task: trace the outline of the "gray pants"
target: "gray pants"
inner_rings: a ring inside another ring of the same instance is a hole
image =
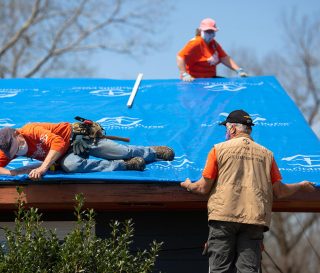
[[[218,221],[209,221],[209,226],[208,249],[210,273],[259,273],[261,261],[261,249],[263,237],[263,227],[255,225]]]

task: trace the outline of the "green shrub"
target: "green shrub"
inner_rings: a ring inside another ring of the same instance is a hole
[[[133,224],[130,219],[122,223],[116,221],[110,222],[111,231],[110,236],[105,239],[97,238],[93,231],[95,226],[94,213],[92,209],[83,210],[84,198],[82,195],[76,195],[76,204],[75,208],[76,224],[74,228],[65,238],[63,242],[59,242],[56,232],[42,227],[41,215],[36,208],[26,209],[22,200],[22,191],[18,188],[19,196],[17,204],[17,211],[15,221],[15,226],[13,230],[5,229],[6,242],[0,248],[0,272],[11,273],[107,273],[143,273],[152,272],[152,271],[162,243],[152,242],[149,250],[140,250],[137,252],[132,251],[134,232]]]

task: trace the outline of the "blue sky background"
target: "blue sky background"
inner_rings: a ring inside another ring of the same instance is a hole
[[[98,65],[97,73],[93,77],[98,77],[118,79],[135,79],[140,71],[144,74],[144,79],[171,79],[179,76],[175,60],[177,52],[183,47],[186,42],[194,36],[195,29],[199,26],[200,21],[204,18],[209,17],[215,19],[220,30],[217,34],[216,39],[222,45],[226,52],[230,52],[233,48],[244,48],[256,54],[259,58],[273,51],[284,50],[285,46],[281,37],[283,34],[280,24],[281,16],[285,10],[290,10],[295,7],[300,14],[309,15],[320,14],[320,0],[307,0],[303,1],[299,0],[244,0],[240,1],[232,0],[174,0],[171,4],[174,10],[168,11],[167,24],[160,33],[155,37],[167,41],[160,47],[148,54],[137,59],[115,53],[105,52],[97,54],[94,59],[95,66]],[[236,61],[238,56],[232,56]]]

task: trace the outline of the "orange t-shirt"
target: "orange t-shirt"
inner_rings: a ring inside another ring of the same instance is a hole
[[[70,138],[72,130],[71,128],[71,124],[66,122],[61,123],[30,123],[19,129],[16,130],[23,136],[27,143],[28,147],[28,151],[25,157],[33,158],[42,161],[44,160],[50,150],[54,150],[64,154],[70,146]],[[10,161],[0,149],[0,167],[5,167]]]
[[[196,37],[190,40],[185,46],[178,54],[184,60],[186,64],[186,69],[188,73],[192,76],[196,78],[211,78],[216,76],[216,65],[220,63],[220,59],[227,56],[226,52],[222,48],[215,40],[211,41],[208,45],[200,36],[196,36]]]
[[[216,179],[218,175],[218,167],[215,148],[213,148],[209,153],[209,154],[207,158],[206,164],[202,174],[203,176],[204,177],[210,179]],[[271,169],[271,174],[270,172],[271,177],[271,181],[273,185],[274,183],[282,180],[282,178],[280,172],[276,163],[274,159],[273,158]]]

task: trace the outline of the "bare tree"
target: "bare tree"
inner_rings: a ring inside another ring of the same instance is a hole
[[[271,229],[265,240],[266,247],[266,251],[263,256],[263,267],[266,272],[278,272],[277,265],[283,273],[317,273],[320,265],[320,259],[319,255],[320,247],[317,241],[319,230],[319,218],[317,214],[312,213],[308,214],[282,213],[273,213]]]
[[[115,52],[122,54],[139,55],[152,48],[159,41],[155,41],[155,33],[161,29],[164,21],[167,3],[161,0],[139,0],[135,1],[127,0],[35,0],[31,1],[17,0],[0,0],[0,78],[59,76],[68,72],[66,76],[81,76],[89,71],[88,66],[90,62],[90,58],[88,54],[98,50],[103,50]]]
[[[320,45],[320,19],[317,12],[313,16],[299,14],[295,8],[290,11],[287,11],[281,16],[282,20],[280,24],[283,28],[283,42],[284,46],[283,51],[271,52],[260,60],[250,50],[250,57],[248,54],[248,49],[240,49],[234,50],[236,58],[235,59],[254,75],[275,75],[280,82],[289,93],[304,115],[310,126],[320,135]]]
[[[318,76],[320,72],[320,19],[317,13],[313,15],[315,16],[299,15],[295,9],[288,13],[284,13],[283,20],[284,33],[286,36],[286,44],[285,65],[291,67],[292,73],[286,73],[285,78],[279,75],[295,99],[300,108],[305,114],[310,125],[313,125],[320,116],[320,77]]]

